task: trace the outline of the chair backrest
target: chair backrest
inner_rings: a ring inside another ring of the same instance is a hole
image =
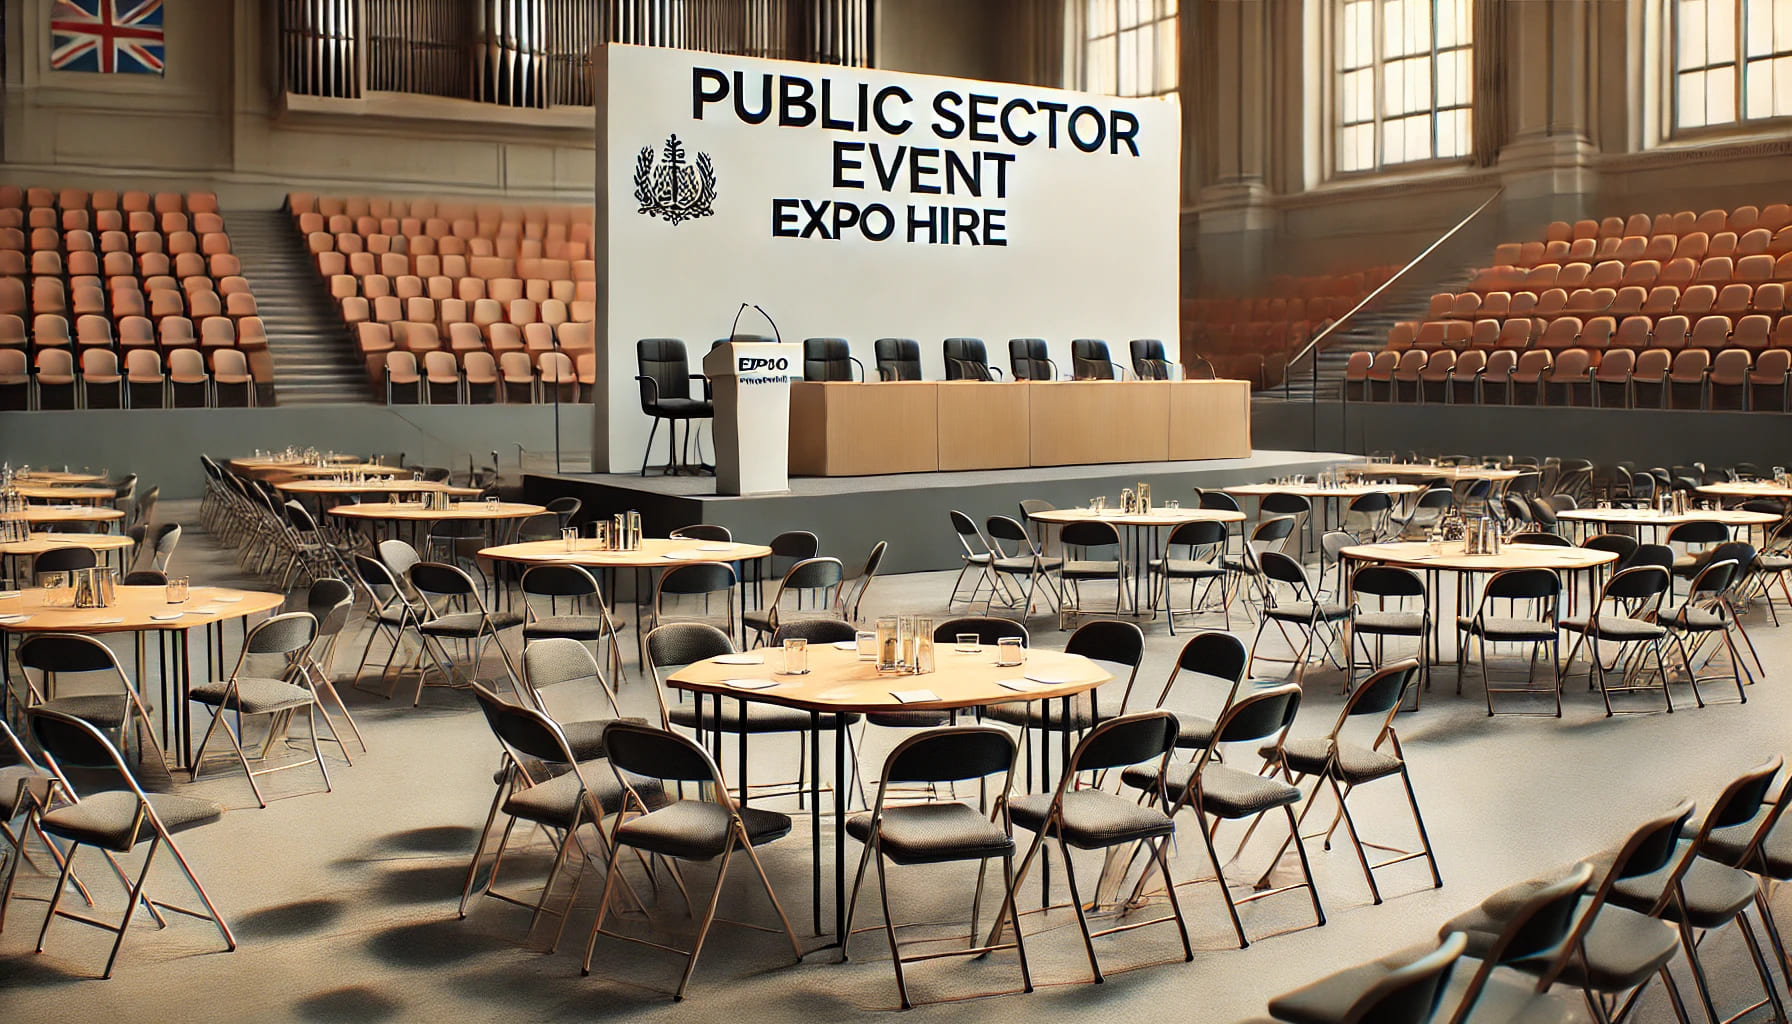
[[[1393,715],[1404,702],[1409,689],[1417,680],[1420,669],[1418,660],[1409,658],[1388,664],[1378,669],[1366,680],[1355,687],[1347,697],[1338,721],[1339,730],[1348,719],[1365,716],[1385,716],[1383,730],[1391,726]]]
[[[656,589],[657,593],[663,595],[695,595],[732,591],[737,582],[735,570],[730,564],[718,562],[696,562],[674,567],[663,574]]]
[[[1240,512],[1241,508],[1236,498],[1221,491],[1213,490],[1205,490],[1200,495],[1200,508],[1210,510]]]
[[[1358,568],[1351,578],[1351,591],[1356,594],[1383,598],[1392,597],[1426,597],[1426,588],[1424,582],[1414,571],[1400,567],[1380,565],[1365,565]]]
[[[1620,563],[1626,567],[1653,565],[1668,569],[1673,567],[1676,558],[1673,550],[1664,544],[1639,544],[1630,555]]]
[[[636,344],[638,373],[643,379],[641,383],[641,398],[643,411],[652,415],[659,400],[690,398],[689,364],[684,342],[679,339],[640,339]]]
[[[944,364],[947,380],[992,380],[992,375],[985,346],[981,339],[961,337],[945,339],[943,343]]]
[[[39,574],[65,572],[93,568],[97,565],[97,556],[91,548],[77,546],[50,548],[35,557],[33,564],[34,571]]]
[[[810,531],[797,530],[784,532],[774,536],[767,546],[771,549],[773,557],[799,560],[815,558],[819,552],[819,538]]]
[[[573,756],[570,747],[558,725],[541,711],[506,701],[480,683],[475,682],[472,687],[476,700],[494,735],[507,750],[521,756],[520,760],[536,760],[556,764],[573,764]]]
[[[808,338],[803,341],[804,358],[803,377],[804,381],[853,381],[853,361],[848,343],[841,338]]]
[[[1562,878],[1536,891],[1508,917],[1506,926],[1485,953],[1483,970],[1476,978],[1481,983],[1493,967],[1517,962],[1554,950],[1568,938],[1576,918],[1580,899],[1592,877],[1592,867],[1582,862]],[[1464,1003],[1479,996],[1479,984],[1464,994]]]
[[[1263,551],[1258,554],[1258,563],[1264,575],[1270,580],[1294,587],[1296,600],[1305,600],[1310,594],[1310,582],[1303,567],[1296,559],[1277,551]]]
[[[1221,545],[1225,543],[1228,537],[1228,531],[1225,523],[1209,520],[1197,520],[1181,524],[1173,529],[1166,543],[1170,546],[1187,546],[1196,548]]]
[[[1162,341],[1154,339],[1136,339],[1128,343],[1135,375],[1141,380],[1168,380],[1171,375],[1170,366]]]
[[[802,559],[788,570],[781,581],[776,596],[772,602],[774,606],[781,601],[785,593],[796,591],[825,591],[838,587],[845,578],[844,568],[839,559],[829,556]]]
[[[346,625],[353,601],[353,591],[347,583],[333,577],[325,577],[314,580],[307,592],[306,609],[318,622],[318,636],[323,637],[336,636]]]
[[[1671,581],[1669,571],[1662,566],[1648,565],[1623,568],[1613,575],[1605,585],[1601,604],[1607,601],[1645,602],[1658,598],[1668,591]],[[1641,614],[1633,609],[1632,614]]]
[[[917,381],[922,379],[919,344],[912,339],[892,338],[879,338],[874,343],[874,354],[880,379],[892,381]]]
[[[478,587],[467,573],[458,566],[440,562],[419,562],[409,568],[408,577],[413,587],[420,593],[431,597],[472,598],[483,607]]]
[[[1024,625],[1011,619],[996,617],[969,616],[950,619],[936,624],[934,631],[934,642],[938,644],[954,642],[959,634],[977,634],[980,644],[991,647],[997,646],[1002,638],[1019,638],[1023,647],[1030,645],[1030,636]]]
[[[814,618],[779,624],[771,640],[772,646],[781,646],[787,639],[803,639],[812,644],[825,644],[855,642],[857,631],[852,623],[836,619]]]
[[[1033,539],[1017,521],[1010,517],[998,515],[987,518],[985,526],[988,537],[993,541],[1013,541],[1022,544],[1030,554],[1035,550]]]
[[[243,655],[279,655],[292,656],[304,652],[316,638],[318,631],[318,621],[310,612],[291,612],[269,617],[252,628],[244,642]]]
[[[1561,593],[1561,580],[1553,571],[1537,568],[1503,570],[1494,574],[1488,581],[1484,589],[1484,599],[1535,600],[1554,600]]]
[[[43,633],[29,636],[18,645],[16,654],[21,667],[27,671],[49,676],[65,673],[74,674],[97,672],[115,672],[120,682],[125,680],[122,669],[109,648],[92,636],[64,633]]]
[[[1543,546],[1568,547],[1574,546],[1568,538],[1546,531],[1525,531],[1514,534],[1510,539],[1510,543]]]
[[[525,595],[555,598],[581,598],[600,594],[598,583],[589,571],[578,565],[543,565],[530,566],[523,574],[519,585]]]
[[[676,539],[687,539],[728,543],[732,543],[732,533],[727,527],[713,524],[692,524],[672,530],[669,536]]]
[[[1072,367],[1074,380],[1115,380],[1116,373],[1106,342],[1101,340],[1084,338],[1072,340]]]
[[[1360,995],[1337,1020],[1337,1024],[1425,1024],[1432,1020],[1448,988],[1450,977],[1467,947],[1467,937],[1461,933],[1452,933],[1443,939],[1438,948],[1404,966],[1391,970]]]
[[[98,728],[84,720],[43,707],[29,707],[24,710],[32,738],[57,770],[70,767],[93,769],[111,768],[118,772],[140,799],[146,799],[120,753]]]
[[[960,725],[923,731],[905,739],[894,748],[886,759],[882,777],[883,784],[941,783],[973,780],[1012,771],[1018,749],[1009,733],[996,727]],[[1006,785],[996,791],[1006,793]]]
[[[1116,549],[1113,553],[1115,559],[1119,557],[1120,536],[1117,529],[1112,523],[1092,520],[1068,523],[1062,526],[1058,535],[1060,543],[1067,547],[1084,549],[1093,548],[1112,547]]]
[[[1617,565],[1622,568],[1636,552],[1641,543],[1636,538],[1620,534],[1599,534],[1585,540],[1580,546],[1587,549],[1612,552],[1618,555]]]
[[[1050,359],[1046,342],[1038,338],[1015,338],[1008,342],[1011,375],[1014,380],[1051,380],[1055,378],[1055,371]]]
[[[1082,740],[1073,752],[1060,787],[1060,792],[1079,773],[1131,766],[1155,760],[1163,761],[1173,749],[1179,730],[1178,721],[1172,713],[1158,709],[1114,717],[1096,725]]]
[[[713,792],[716,802],[731,807],[732,803],[725,791],[719,769],[706,751],[691,740],[672,732],[623,721],[612,721],[604,728],[604,745],[612,766],[617,772],[666,781],[714,783]]]
[[[649,665],[656,675],[661,668],[684,665],[735,652],[734,644],[727,633],[709,623],[681,622],[661,625],[651,630],[644,640]]]
[[[1296,717],[1303,693],[1296,683],[1262,688],[1239,698],[1218,718],[1213,735],[1213,744],[1203,755],[1204,762],[1215,749],[1227,744],[1260,741],[1283,733]]]
[[[421,561],[421,557],[409,543],[401,540],[389,539],[379,543],[377,548],[379,559],[395,578],[407,578],[411,567]]]

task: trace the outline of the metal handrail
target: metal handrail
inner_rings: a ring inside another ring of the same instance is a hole
[[[1346,313],[1335,319],[1311,338],[1306,346],[1285,364],[1284,377],[1304,358],[1313,352],[1345,323],[1382,294],[1484,211],[1504,192],[1501,186],[1471,212],[1385,281],[1371,291]]]

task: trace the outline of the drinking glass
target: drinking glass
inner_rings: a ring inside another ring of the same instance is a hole
[[[496,496],[488,496],[485,503],[487,511],[494,514],[498,512],[501,504],[500,499]]]
[[[1025,650],[1019,637],[1003,637],[998,641],[997,665],[1003,667],[1009,667],[1021,665],[1025,660]]]
[[[981,648],[980,641],[980,635],[975,633],[957,633],[954,651],[958,653],[969,654],[979,652]]]
[[[168,604],[178,604],[186,602],[189,596],[189,578],[184,576],[169,577],[165,587],[165,596]]]
[[[804,638],[790,638],[783,641],[784,661],[784,674],[793,675],[809,674],[808,659],[808,641]]]
[[[578,536],[578,530],[574,527],[566,527],[561,530],[561,535],[564,545],[564,549],[569,552],[576,551]]]
[[[858,660],[875,662],[877,658],[877,634],[872,631],[862,631],[855,631],[855,638]]]

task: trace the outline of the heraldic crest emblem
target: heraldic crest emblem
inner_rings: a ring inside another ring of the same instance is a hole
[[[668,137],[662,149],[663,160],[657,162],[653,146],[643,146],[638,155],[634,179],[635,193],[640,213],[665,220],[674,225],[687,220],[712,215],[717,177],[708,153],[697,153],[693,162],[688,158],[684,145],[674,134]]]

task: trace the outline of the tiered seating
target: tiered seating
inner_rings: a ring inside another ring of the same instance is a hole
[[[213,194],[0,187],[0,380],[0,405],[41,408],[194,406],[253,403],[256,383],[272,379],[267,341],[249,285],[242,277]]]
[[[1347,393],[1376,398],[1432,397],[1497,403],[1516,401],[1650,407],[1788,410],[1786,369],[1792,358],[1792,206],[1777,202],[1766,206],[1552,223],[1543,240],[1499,245],[1492,265],[1476,272],[1461,292],[1432,295],[1425,321],[1396,324],[1382,353],[1359,353],[1347,374]]]
[[[448,201],[294,195],[287,197],[292,218],[357,341],[371,379],[385,386],[389,400],[448,402],[534,401],[594,384],[596,366],[592,328],[597,296],[594,264],[591,259],[592,209],[567,206],[505,206]]]
[[[1276,276],[1267,296],[1243,298],[1196,298],[1183,300],[1181,309],[1182,359],[1185,366],[1196,366],[1203,360],[1214,368],[1214,376],[1251,380],[1255,388],[1268,389],[1281,383],[1288,360],[1299,353],[1315,332],[1347,312],[1369,292],[1389,278],[1399,268],[1386,265],[1363,271],[1305,277]]]

